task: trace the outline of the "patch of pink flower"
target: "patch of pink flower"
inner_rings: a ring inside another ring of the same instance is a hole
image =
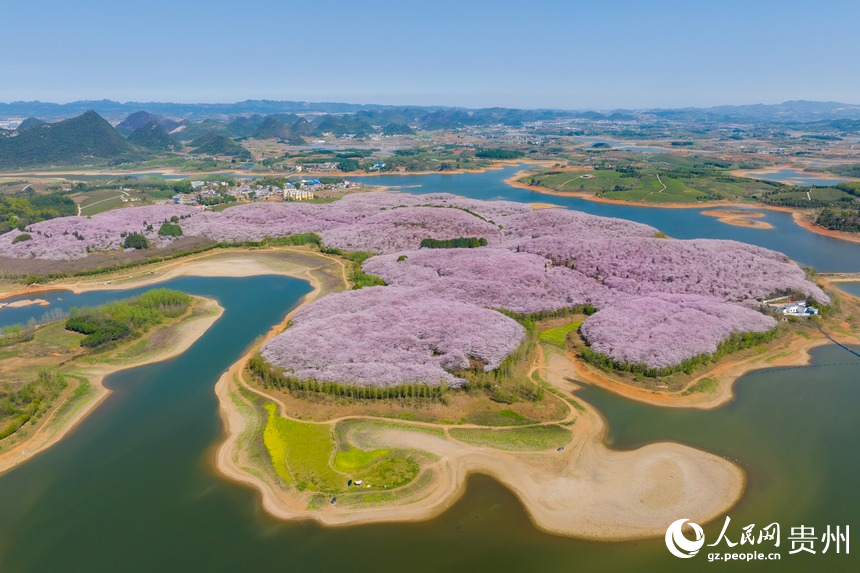
[[[368,216],[353,223],[322,230],[320,234],[326,246],[349,251],[369,251],[382,254],[402,250],[418,248],[424,238],[444,239],[452,239],[460,237],[471,237],[486,238],[491,244],[498,241],[501,232],[498,227],[471,214],[458,209],[416,206],[390,209]]]
[[[54,260],[72,260],[86,257],[89,252],[116,250],[121,248],[124,239],[122,233],[140,233],[145,235],[150,242],[156,245],[168,243],[170,239],[158,236],[157,232],[161,224],[172,217],[193,216],[198,211],[191,207],[176,205],[157,205],[112,210],[89,217],[65,217],[52,219],[30,225],[25,231],[32,239],[12,244],[12,241],[22,232],[15,230],[0,235],[0,255],[18,258],[36,258]],[[153,230],[146,230],[151,225]]]
[[[614,290],[633,295],[644,295],[655,293],[695,294],[715,297],[724,300],[752,305],[777,291],[793,290],[826,304],[830,299],[822,290],[807,279],[804,271],[780,253],[741,242],[709,239],[677,240],[630,237],[588,240],[543,237],[520,243],[518,249],[545,256],[557,264],[570,266]]]
[[[299,378],[341,382],[367,386],[388,386],[412,381],[432,385],[445,383],[451,386],[460,386],[465,382],[450,372],[469,368],[473,359],[485,365],[485,371],[494,368],[523,341],[524,330],[517,322],[497,312],[452,300],[430,296],[424,291],[392,286],[367,288],[328,295],[297,311],[290,328],[264,345],[262,354],[265,359]]]
[[[615,304],[599,311],[584,321],[580,331],[593,349],[621,363],[640,364],[652,368],[670,367],[701,354],[710,354],[716,351],[720,343],[733,333],[764,332],[777,326],[774,319],[757,311],[709,297],[695,295],[653,294],[648,296],[619,299]]]
[[[488,247],[467,249],[422,249],[399,252],[370,258],[363,265],[365,272],[377,275],[391,285],[412,287],[441,296],[489,308],[502,308],[524,314],[555,310],[582,305],[603,306],[612,296],[608,289],[593,279],[571,269],[554,265],[546,258],[533,254]]]

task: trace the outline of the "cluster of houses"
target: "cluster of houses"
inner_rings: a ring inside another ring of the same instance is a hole
[[[319,191],[326,191],[349,190],[359,188],[360,184],[347,181],[342,181],[335,183],[324,183],[317,179],[303,179],[285,183],[282,187],[275,185],[259,185],[250,180],[246,181],[235,187],[224,181],[205,182],[201,181],[192,181],[191,186],[194,192],[186,194],[180,193],[173,196],[170,200],[175,204],[196,206],[207,203],[206,199],[213,199],[226,196],[233,196],[240,201],[265,200],[303,201],[315,199]]]
[[[790,297],[780,297],[782,298],[763,301],[770,310],[788,316],[801,317],[808,318],[819,314],[819,309],[808,305],[805,301],[790,301],[773,304],[779,301],[788,299]]]

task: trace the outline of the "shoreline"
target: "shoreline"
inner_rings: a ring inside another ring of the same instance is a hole
[[[576,367],[575,372],[581,383],[596,386],[624,398],[655,406],[686,409],[707,410],[718,409],[736,400],[735,383],[745,375],[758,370],[779,367],[807,366],[811,360],[810,350],[833,343],[823,337],[808,339],[798,337],[787,345],[776,348],[763,354],[718,364],[693,378],[685,388],[675,392],[659,392],[627,384],[590,365],[570,356],[571,361]],[[714,392],[699,392],[683,393],[704,378],[718,378],[718,384]]]
[[[557,191],[547,187],[539,186],[532,186],[518,181],[519,178],[526,176],[530,171],[522,170],[504,181],[507,185],[539,193],[564,197],[573,197],[594,202],[644,208],[683,209],[705,209],[729,207],[751,209],[760,209],[787,213],[791,214],[795,224],[810,232],[849,242],[860,243],[860,236],[840,231],[825,229],[802,219],[805,210],[788,207],[769,205],[758,202],[745,203],[726,201],[716,201],[704,203],[689,204],[685,203],[652,203],[636,202],[598,197],[590,193]]]
[[[243,415],[233,376],[239,373],[251,350],[221,376],[214,388],[219,404],[219,414],[224,425],[223,440],[215,447],[213,463],[215,470],[225,478],[248,485],[260,493],[264,510],[277,517],[292,520],[313,520],[330,527],[364,523],[422,521],[442,514],[464,494],[468,476],[478,472],[497,480],[517,496],[537,528],[551,533],[588,539],[623,540],[658,537],[679,511],[702,524],[733,507],[744,491],[745,477],[742,469],[717,455],[671,442],[652,443],[632,451],[613,451],[604,441],[607,428],[598,411],[586,403],[586,413],[575,415],[574,439],[561,455],[554,451],[514,452],[457,444],[429,443],[430,453],[437,449],[439,461],[426,470],[431,480],[420,489],[421,497],[409,494],[402,505],[347,509],[327,507],[320,511],[306,511],[306,505],[276,488],[265,478],[245,471],[238,456],[243,450],[236,447],[246,429],[260,420]],[[42,285],[42,289],[68,288],[74,291],[127,288],[161,282],[180,275],[215,276],[250,276],[262,274],[282,274],[308,280],[313,288],[287,316],[268,331],[267,338],[279,332],[296,310],[320,294],[322,287],[312,274],[305,261],[286,261],[289,268],[274,268],[265,264],[266,255],[294,252],[330,260],[336,260],[304,248],[278,248],[248,250],[216,250],[147,267],[137,276],[104,285],[105,277],[70,283]],[[563,394],[571,396],[569,378],[578,378],[574,364],[565,357],[564,374],[541,373]],[[422,448],[411,431],[406,439],[394,432],[382,437],[386,447]],[[619,499],[627,499],[624,513],[606,516]],[[637,514],[629,508],[640,507],[642,498],[650,500],[648,510]],[[664,485],[668,477],[679,480],[668,494]],[[729,363],[737,368],[737,379],[750,365]],[[631,484],[627,477],[632,474],[646,476]],[[560,483],[565,483],[564,494],[552,490]]]
[[[762,213],[756,212],[745,213],[739,210],[734,212],[718,209],[702,211],[700,214],[707,216],[714,217],[720,222],[734,226],[766,230],[775,228],[771,224],[766,222],[757,220],[766,216]]]
[[[104,380],[109,376],[119,371],[168,360],[182,354],[207,332],[223,313],[224,309],[215,300],[202,297],[197,297],[203,301],[198,310],[205,311],[201,316],[190,315],[172,325],[166,325],[151,332],[148,337],[164,328],[176,327],[176,342],[154,355],[127,363],[117,364],[98,363],[75,367],[69,376],[82,376],[90,384],[92,394],[81,403],[76,405],[70,415],[57,426],[52,425],[55,418],[68,401],[56,404],[48,415],[44,423],[36,429],[34,433],[22,442],[0,455],[0,474],[5,473],[58,443],[71,432],[113,392],[104,385]]]
[[[703,410],[713,410],[727,405],[736,399],[735,385],[740,378],[749,373],[762,369],[806,366],[812,361],[811,350],[834,343],[817,331],[808,337],[797,333],[792,333],[792,338],[782,341],[774,341],[762,352],[739,358],[728,358],[699,373],[681,389],[675,392],[657,391],[630,385],[610,374],[580,360],[566,351],[575,371],[575,377],[585,383],[599,387],[622,397],[655,406]],[[857,308],[860,303],[860,298],[839,289],[833,283],[858,281],[854,278],[820,277],[825,289],[838,292],[838,296],[849,298],[845,302]],[[684,393],[706,378],[716,379],[718,383],[714,391]],[[847,344],[860,344],[860,336],[854,330],[849,334],[839,333],[841,341]],[[837,325],[830,324],[828,328],[831,332],[840,328],[849,329],[845,322]]]
[[[845,176],[841,176],[827,172],[812,172],[806,171],[806,166],[798,166],[790,165],[779,165],[753,169],[738,169],[729,172],[732,176],[762,180],[761,175],[769,175],[779,173],[780,171],[789,170],[797,171],[802,177],[806,174],[817,179],[844,182],[857,181],[857,179]],[[797,187],[797,183],[793,182],[790,177],[783,180],[775,180],[763,179],[766,181],[773,181]]]
[[[516,496],[537,529],[553,534],[593,540],[618,541],[659,537],[676,514],[692,515],[699,523],[708,522],[735,505],[744,492],[746,481],[744,470],[722,457],[674,442],[655,442],[631,451],[613,450],[605,444],[608,427],[600,413],[588,404],[583,415],[569,405],[574,439],[560,451],[515,452],[462,444],[440,437],[415,436],[411,431],[385,430],[372,447],[416,448],[435,454],[439,460],[423,470],[431,476],[419,497],[408,495],[403,502],[369,508],[343,508],[330,506],[310,511],[301,495],[290,495],[254,470],[244,467],[237,444],[244,432],[258,427],[259,420],[242,414],[237,383],[257,394],[261,393],[241,383],[241,371],[252,350],[220,377],[215,389],[224,426],[224,439],[214,454],[215,469],[224,476],[252,487],[260,494],[263,508],[271,515],[288,521],[313,521],[327,527],[378,523],[427,521],[443,514],[465,494],[469,476],[482,473],[496,480]],[[565,365],[539,366],[560,393],[567,394]],[[642,477],[633,483],[627,476],[636,474]],[[672,482],[674,489],[665,492],[665,483]],[[281,330],[276,326],[269,334]]]

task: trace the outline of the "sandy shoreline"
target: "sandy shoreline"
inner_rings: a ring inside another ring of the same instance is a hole
[[[613,451],[605,446],[606,425],[599,413],[587,404],[585,413],[571,410],[573,441],[561,452],[509,452],[424,436],[417,440],[415,432],[381,432],[377,446],[421,448],[440,457],[429,470],[430,479],[418,494],[405,497],[402,505],[384,505],[368,508],[325,507],[321,510],[307,511],[307,502],[274,487],[270,482],[247,471],[239,443],[243,432],[256,420],[245,417],[235,385],[247,355],[222,375],[215,387],[224,428],[224,440],[214,453],[214,468],[226,477],[259,490],[265,510],[281,519],[314,520],[327,525],[426,520],[443,513],[463,495],[468,475],[477,473],[489,475],[510,489],[519,498],[537,527],[556,534],[594,539],[625,540],[659,536],[679,514],[702,524],[725,512],[741,497],[745,484],[744,471],[721,457],[676,443],[660,442],[631,451]],[[109,288],[122,289],[161,282],[177,276],[250,276],[264,274],[281,274],[310,280],[314,290],[302,300],[303,305],[318,295],[321,289],[305,259],[290,263],[288,268],[274,268],[266,256],[292,251],[305,255],[313,254],[305,249],[272,249],[212,251],[148,267],[134,276],[120,276],[107,285],[104,277],[38,287],[42,289],[67,288],[76,292]],[[542,377],[567,396],[575,388],[570,378],[590,382],[569,358],[553,354],[542,365]],[[270,337],[282,329],[289,316],[269,331]],[[313,253],[328,265],[336,259]],[[739,364],[737,377],[750,367]]]
[[[719,221],[725,224],[747,228],[764,229],[774,229],[772,225],[766,222],[755,220],[766,216],[762,213],[755,212],[731,211],[717,209],[702,211],[702,215],[714,217]]]
[[[766,175],[779,173],[780,171],[789,170],[797,171],[802,176],[806,173],[811,177],[823,180],[852,181],[856,181],[856,179],[825,172],[808,172],[804,166],[784,165],[777,165],[754,169],[743,169],[731,171],[730,174],[737,177],[742,177],[752,179],[761,179],[760,175]],[[793,185],[791,178],[789,177],[785,179],[777,182]]]
[[[626,540],[655,537],[664,534],[666,526],[682,514],[703,524],[733,507],[744,491],[745,473],[726,459],[676,443],[659,442],[631,451],[615,451],[605,447],[606,422],[591,406],[580,414],[571,407],[574,438],[562,451],[514,452],[461,444],[444,438],[398,430],[381,430],[364,448],[417,448],[440,457],[427,471],[431,475],[421,494],[406,496],[403,503],[364,508],[344,508],[330,505],[318,510],[307,510],[307,501],[299,495],[292,495],[245,469],[237,442],[254,421],[245,416],[235,402],[242,361],[221,376],[216,386],[220,412],[225,426],[225,439],[216,452],[216,467],[221,474],[259,490],[264,510],[284,520],[315,521],[330,527],[387,522],[411,522],[432,519],[450,508],[464,494],[468,477],[476,473],[492,476],[516,495],[538,529],[560,535],[603,540]],[[542,368],[542,376],[561,392],[570,396],[569,372],[565,357],[553,356]]]
[[[531,186],[517,181],[531,172],[524,170],[518,172],[512,177],[503,181],[510,186],[544,194],[566,197],[574,197],[595,202],[643,208],[686,209],[718,208],[727,207],[751,209],[751,208],[782,212],[791,214],[794,222],[799,226],[810,232],[849,242],[860,243],[860,236],[850,233],[825,229],[803,219],[804,211],[788,207],[769,205],[757,202],[747,203],[724,201],[691,204],[683,203],[653,203],[635,202],[599,197],[589,193],[577,192],[562,192],[540,186]]]
[[[811,360],[810,350],[831,343],[824,337],[808,339],[798,336],[787,344],[761,355],[757,355],[741,360],[735,360],[718,365],[700,374],[691,380],[687,387],[691,387],[704,378],[716,379],[719,383],[713,392],[693,392],[685,395],[683,390],[671,393],[657,393],[651,390],[630,385],[610,377],[598,369],[571,356],[576,378],[585,383],[600,387],[623,397],[656,406],[708,410],[722,407],[735,400],[734,385],[743,376],[756,370],[777,367],[806,366]]]
[[[31,437],[0,455],[0,474],[26,461],[60,441],[109,396],[111,391],[103,385],[105,378],[115,372],[171,359],[183,353],[195,343],[220,317],[224,309],[214,300],[204,298],[200,310],[204,311],[203,316],[189,317],[177,324],[174,338],[175,342],[163,351],[144,359],[122,364],[101,364],[89,365],[74,369],[74,375],[86,377],[94,393],[57,427],[51,423],[54,416],[63,405],[57,404],[47,419]]]

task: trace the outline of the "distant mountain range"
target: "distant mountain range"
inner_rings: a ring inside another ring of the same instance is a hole
[[[0,103],[0,118],[18,118],[35,117],[45,120],[53,120],[75,116],[91,110],[112,121],[119,122],[143,109],[149,114],[172,118],[171,121],[213,119],[227,119],[239,116],[324,113],[329,114],[355,114],[356,118],[381,126],[380,116],[396,124],[414,124],[421,118],[430,130],[435,125],[444,128],[454,125],[467,125],[492,123],[515,124],[519,122],[566,117],[589,119],[625,120],[650,117],[681,121],[745,121],[810,122],[841,119],[860,120],[860,105],[833,102],[793,101],[776,104],[735,105],[704,108],[651,109],[594,111],[558,110],[549,109],[531,110],[504,108],[471,109],[440,106],[400,106],[327,102],[312,102],[249,100],[233,103],[221,103],[117,102],[109,100],[79,101],[63,104],[36,101],[24,102]],[[145,125],[151,118],[142,117],[133,119],[127,133]],[[160,126],[168,132],[167,125]]]
[[[776,105],[729,106],[705,109],[645,110],[618,110],[610,113],[496,108],[478,109],[378,106],[353,106],[349,104],[303,104],[295,102],[244,102],[217,107],[212,104],[149,104],[155,109],[190,110],[234,110],[235,116],[198,119],[163,115],[149,110],[134,109],[113,126],[96,111],[88,110],[76,116],[57,121],[50,114],[37,117],[37,109],[71,110],[84,103],[95,103],[115,111],[129,105],[112,102],[80,102],[66,105],[33,103],[0,104],[0,110],[14,108],[25,118],[15,130],[0,129],[0,169],[45,165],[100,164],[132,161],[181,150],[184,142],[196,154],[232,157],[237,160],[248,160],[252,156],[239,142],[246,138],[275,139],[291,145],[305,145],[310,139],[327,135],[365,137],[378,134],[392,135],[413,133],[415,129],[424,130],[454,129],[470,126],[504,125],[517,126],[525,122],[569,117],[600,121],[660,121],[730,123],[776,122],[854,133],[860,131],[860,106],[836,103],[795,101]],[[262,108],[323,109],[359,108],[354,111],[305,114],[286,112],[240,114],[242,110]]]

